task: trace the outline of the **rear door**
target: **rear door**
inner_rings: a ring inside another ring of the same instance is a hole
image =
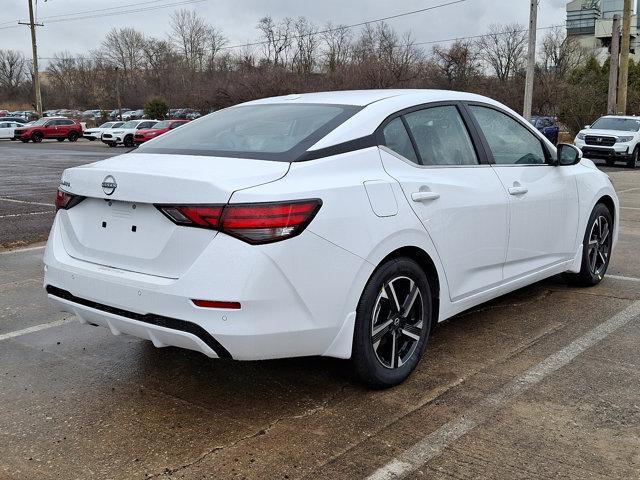
[[[452,301],[464,298],[499,284],[502,280],[502,270],[507,248],[507,197],[497,176],[485,159],[482,150],[476,148],[469,130],[469,121],[456,104],[438,104],[402,112],[386,121],[380,128],[381,154],[385,170],[400,183],[408,201],[434,243],[444,267]]]
[[[577,167],[561,167],[554,166],[549,152],[542,140],[528,124],[495,107],[481,104],[471,104],[467,107],[476,121],[488,154],[494,163],[493,167],[508,194],[509,200],[509,244],[504,270],[505,280],[520,277],[573,258],[578,224],[578,200],[575,173]]]
[[[70,120],[61,119],[56,121],[57,123],[57,133],[58,137],[63,137],[63,138],[67,137],[71,129],[71,126],[74,125],[74,122]]]

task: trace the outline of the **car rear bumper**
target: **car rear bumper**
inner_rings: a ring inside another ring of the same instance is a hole
[[[373,269],[363,260],[309,232],[289,240],[285,249],[276,245],[252,246],[223,234],[216,235],[207,248],[181,278],[173,279],[126,271],[79,260],[70,256],[64,248],[59,222],[56,217],[44,256],[45,270],[44,282],[49,299],[60,310],[76,314],[81,321],[108,327],[115,334],[124,333],[151,340],[156,346],[176,346],[202,352],[207,356],[251,360],[316,355],[325,355],[348,359],[351,353],[352,325],[358,298],[349,294],[354,287],[360,291]],[[242,305],[239,310],[200,308],[193,304],[192,299],[235,301]]]

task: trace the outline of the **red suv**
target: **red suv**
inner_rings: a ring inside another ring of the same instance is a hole
[[[189,122],[191,120],[165,120],[157,123],[152,128],[148,129],[144,129],[137,131],[134,137],[134,142],[136,146],[163,134],[170,130],[174,129]]]
[[[56,139],[61,142],[67,139],[74,143],[83,133],[81,124],[77,121],[66,118],[52,118],[48,117],[36,121],[28,125],[22,126],[14,130],[14,139],[18,139],[25,143],[31,140],[36,143],[40,142],[44,139]]]

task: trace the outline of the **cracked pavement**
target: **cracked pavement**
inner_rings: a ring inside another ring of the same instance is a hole
[[[6,180],[0,181],[0,197],[31,203],[0,202],[0,244],[27,245],[36,249],[0,254],[0,480],[43,479],[342,479],[365,478],[454,420],[464,418],[520,376],[640,299],[640,274],[640,171],[607,169],[621,197],[621,237],[605,282],[586,291],[568,286],[560,276],[540,282],[455,317],[436,328],[430,346],[416,372],[405,384],[387,391],[368,391],[353,381],[344,361],[311,358],[245,363],[209,359],[199,353],[172,348],[156,349],[151,343],[131,337],[113,337],[106,329],[78,324],[70,315],[54,313],[42,293],[42,251],[35,242],[47,237],[49,214],[23,215],[48,208],[37,203],[51,203],[61,168],[113,154],[96,144],[0,144],[0,168]],[[441,452],[409,474],[408,478],[450,479],[581,478],[640,479],[640,318],[633,319],[524,392],[502,403],[465,434],[448,441]],[[9,338],[8,334],[31,327],[34,332]],[[39,325],[67,319],[55,327],[37,330]]]

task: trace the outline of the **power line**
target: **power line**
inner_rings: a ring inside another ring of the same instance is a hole
[[[70,18],[59,18],[48,21],[48,23],[58,23],[95,18],[102,18],[104,17],[121,15],[131,13],[137,13],[159,9],[204,2],[210,0],[180,0],[182,1],[173,2],[160,5],[153,5],[141,8],[139,7],[111,12],[107,12],[100,14],[95,14],[95,10],[90,13],[92,14]],[[3,30],[17,27],[17,25],[0,27],[0,30]],[[162,0],[155,0],[160,1]]]
[[[494,36],[510,35],[516,33],[523,33],[528,32],[528,29],[522,29],[513,31],[492,33],[476,35],[472,36],[460,37],[455,37],[446,39],[426,41],[413,43],[410,45],[417,46],[424,45],[428,45],[452,42],[464,40],[470,40]],[[563,27],[565,26],[559,24],[550,26],[537,28],[537,31],[547,30],[555,28]]]
[[[437,9],[465,2],[469,0],[454,0],[448,2],[420,9],[371,20],[348,25],[343,25],[332,28],[304,34],[292,36],[291,39],[298,39],[338,31],[349,29],[356,27],[398,18]],[[248,43],[222,47],[220,48],[226,50],[263,45],[269,43],[266,41],[259,41]]]

